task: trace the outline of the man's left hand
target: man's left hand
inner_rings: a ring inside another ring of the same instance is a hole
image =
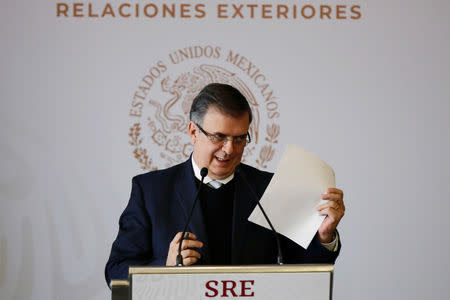
[[[339,189],[335,188],[328,188],[326,193],[322,194],[321,198],[324,200],[329,200],[328,202],[320,205],[317,208],[319,215],[325,215],[326,217],[320,226],[318,230],[319,241],[322,243],[329,243],[333,240],[336,228],[341,219],[344,215],[345,211],[345,206],[343,200],[343,191]]]

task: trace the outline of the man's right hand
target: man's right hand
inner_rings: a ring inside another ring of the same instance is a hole
[[[201,248],[204,244],[200,241],[198,241],[196,235],[190,232],[186,232],[181,249],[181,254],[183,258],[183,265],[186,266],[196,263],[201,256],[199,252],[192,248]],[[182,232],[178,232],[173,239],[170,244],[167,258],[166,262],[166,266],[172,266],[176,265],[176,260],[178,253],[179,245],[182,234]]]

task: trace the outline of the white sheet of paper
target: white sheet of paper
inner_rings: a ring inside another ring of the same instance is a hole
[[[321,199],[321,194],[326,192],[328,187],[335,187],[335,177],[333,169],[326,163],[315,155],[293,144],[289,144],[286,149],[283,155],[275,173],[260,202],[266,212],[277,232],[282,234],[294,241],[306,249],[309,245],[325,216],[319,216],[316,206],[326,201]],[[256,206],[248,220],[266,228],[270,228],[259,208]]]

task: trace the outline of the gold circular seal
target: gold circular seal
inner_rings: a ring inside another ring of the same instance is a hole
[[[189,111],[193,100],[203,87],[210,83],[217,82],[231,85],[238,89],[247,99],[251,107],[254,118],[249,130],[252,140],[243,153],[242,161],[261,169],[267,169],[275,154],[281,127],[277,122],[280,116],[278,109],[278,100],[266,77],[262,71],[246,57],[233,50],[225,50],[221,47],[208,45],[194,45],[170,52],[165,59],[158,60],[142,78],[132,98],[130,112],[129,144],[132,148],[133,155],[143,170],[153,170],[169,167],[184,161],[190,156],[193,146],[187,133],[187,129],[189,121]]]

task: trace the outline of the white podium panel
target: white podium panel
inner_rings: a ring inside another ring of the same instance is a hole
[[[280,299],[285,300],[296,299],[326,300],[331,299],[333,265],[316,265],[312,266],[298,265],[290,265],[288,266],[244,266],[222,267],[183,267],[130,268],[131,300],[173,300],[184,299],[188,300],[211,299],[248,299],[266,300]]]

